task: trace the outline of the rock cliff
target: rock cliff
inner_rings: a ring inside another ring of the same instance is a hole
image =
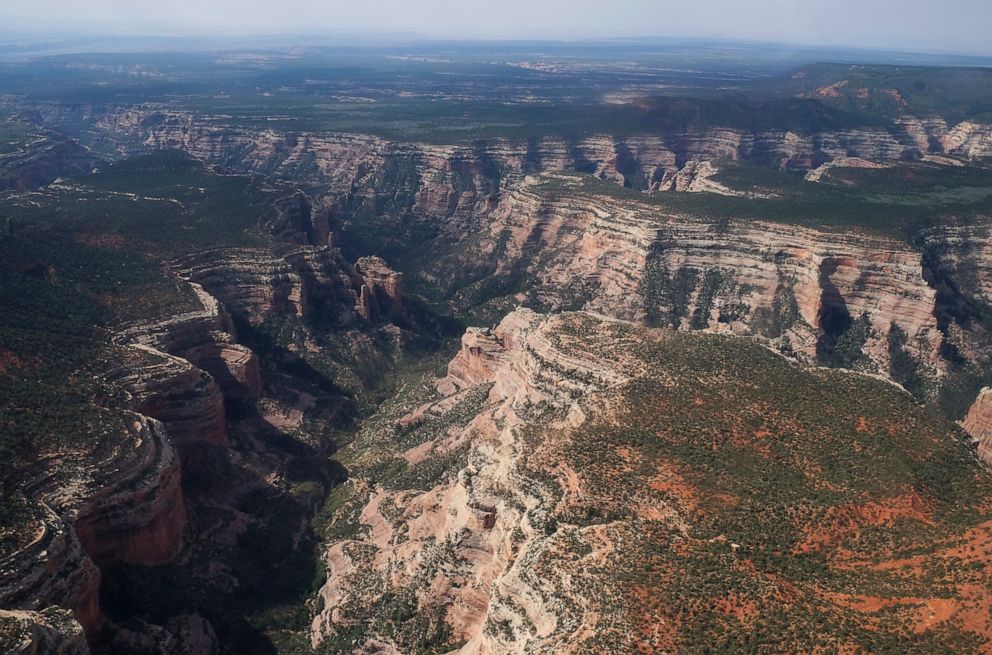
[[[381,258],[362,258],[355,267],[345,261],[339,251],[323,246],[304,246],[278,254],[260,249],[229,249],[205,251],[184,257],[175,263],[180,276],[202,286],[211,294],[223,299],[224,305],[253,324],[261,323],[267,316],[281,314],[294,316],[306,322],[318,321],[325,327],[356,325],[359,319],[378,320],[401,315],[403,309],[401,275],[392,271]]]
[[[958,556],[961,541],[973,539],[978,550],[965,556],[977,566],[986,558],[987,510],[966,528],[942,522],[926,500],[913,498],[913,486],[898,472],[881,491],[874,483],[878,461],[895,462],[919,448],[953,452],[953,468],[972,484],[988,485],[946,423],[924,428],[926,414],[901,392],[873,379],[836,371],[805,371],[743,340],[654,329],[586,313],[544,315],[518,308],[492,329],[470,329],[434,391],[415,381],[365,426],[348,454],[353,478],[335,492],[340,508],[328,528],[327,581],[319,593],[312,629],[314,644],[346,645],[354,653],[409,652],[418,647],[457,653],[611,652],[674,651],[700,643],[699,630],[718,642],[767,629],[790,651],[845,641],[852,630],[899,640],[940,639],[944,629],[966,631],[982,644],[991,643],[987,622],[971,623],[970,612],[992,601],[986,592],[974,597],[970,573],[950,573],[947,612],[930,624],[913,618],[939,598],[917,586],[925,574],[868,535],[898,534],[918,545],[931,544],[919,562],[938,562]],[[840,454],[873,482],[851,482],[862,473],[830,476],[820,467]],[[876,432],[889,445],[870,462],[854,451]],[[865,567],[893,572],[881,602],[875,578],[850,574]],[[814,637],[773,627],[784,612],[790,625],[821,625]],[[803,548],[821,553],[818,567],[801,566]],[[905,532],[901,520],[938,532],[936,543],[922,530]],[[878,393],[900,406],[878,414]],[[827,474],[833,496],[817,496]],[[765,492],[784,503],[769,508]],[[966,502],[982,507],[982,491]],[[886,611],[903,617],[888,623]]]
[[[969,121],[950,126],[940,117],[902,116],[890,126],[808,132],[753,130],[717,126],[616,138],[600,134],[569,139],[547,136],[523,141],[501,138],[478,141],[469,145],[438,145],[394,142],[362,134],[288,133],[223,125],[223,119],[149,105],[123,108],[91,108],[83,113],[43,106],[38,114],[53,124],[70,123],[93,131],[128,153],[147,148],[179,148],[202,160],[229,170],[264,174],[301,183],[324,194],[352,194],[351,203],[372,203],[379,207],[406,208],[422,214],[450,216],[466,212],[528,173],[583,172],[639,190],[692,189],[680,175],[687,164],[718,160],[747,161],[783,169],[809,171],[838,158],[857,158],[873,162],[891,162],[933,154],[970,158],[992,156],[992,125]],[[282,226],[295,233],[321,234],[318,243],[326,243],[326,229],[297,221]]]
[[[992,467],[992,388],[983,388],[962,423],[964,430],[975,439],[978,457],[986,465]]]
[[[402,455],[411,466],[426,465],[431,459],[454,465],[424,491],[392,490],[358,480],[349,483],[367,503],[360,507],[358,521],[369,529],[367,537],[330,543],[327,553],[328,581],[320,593],[322,609],[312,624],[315,645],[346,628],[359,604],[381,602],[402,588],[415,589],[412,601],[427,618],[427,632],[448,635],[453,642],[466,644],[459,652],[505,652],[506,643],[495,637],[492,626],[505,622],[511,625],[522,649],[560,642],[566,626],[559,625],[554,594],[562,592],[551,579],[540,583],[526,570],[526,564],[548,552],[544,523],[555,500],[550,488],[523,473],[521,432],[539,416],[553,409],[565,412],[562,427],[581,423],[583,414],[575,399],[625,383],[633,369],[621,373],[623,361],[606,362],[610,355],[569,348],[555,334],[569,319],[543,317],[529,310],[519,310],[507,316],[494,331],[470,330],[463,339],[462,349],[449,366],[448,376],[436,382],[441,397],[397,418],[395,424],[420,435],[423,425],[449,425]],[[387,645],[379,640],[369,642],[363,652]],[[610,333],[610,322],[598,327]],[[370,430],[365,438],[380,438]]]
[[[466,237],[447,260],[439,257],[432,263],[437,280],[452,277],[446,271],[474,266],[476,262],[495,261],[495,293],[516,292],[515,300],[554,311],[584,309],[628,320],[762,338],[805,361],[830,360],[844,334],[860,329],[856,351],[845,365],[859,364],[886,374],[890,371],[893,348],[904,349],[926,375],[939,377],[943,364],[939,353],[944,337],[938,317],[938,296],[924,269],[924,255],[909,244],[895,239],[823,231],[760,221],[734,221],[718,224],[633,203],[575,193],[565,198],[526,189],[506,193],[484,227],[483,238]]]
[[[88,633],[95,633],[104,622],[99,603],[100,566],[118,563],[155,564],[170,560],[182,546],[186,522],[185,507],[179,484],[179,461],[161,423],[133,412],[120,415],[119,434],[107,434],[93,453],[54,453],[39,463],[44,465],[38,478],[26,487],[25,493],[43,509],[33,541],[4,558],[0,568],[0,602],[4,607],[30,610],[55,604],[70,609]]]

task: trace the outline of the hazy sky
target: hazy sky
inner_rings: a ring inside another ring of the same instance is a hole
[[[431,37],[496,38],[574,38],[632,36],[683,36],[728,37],[798,43],[851,45],[992,55],[992,0],[344,0],[0,0],[0,28],[40,30],[84,30],[104,33],[205,34],[310,33],[342,31],[415,32]]]

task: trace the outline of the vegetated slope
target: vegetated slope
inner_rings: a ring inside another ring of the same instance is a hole
[[[750,342],[646,328],[644,324],[758,337],[806,365],[821,363],[880,373],[960,418],[990,375],[988,172],[977,158],[992,154],[989,123],[978,115],[937,117],[834,102],[830,89],[805,98],[711,100],[650,98],[557,122],[558,105],[516,115],[526,125],[486,125],[506,107],[450,104],[463,122],[449,130],[433,99],[416,106],[419,142],[322,131],[335,123],[305,120],[312,98],[284,116],[269,115],[282,99],[260,100],[247,116],[239,98],[145,104],[138,87],[125,99],[97,89],[94,104],[47,98],[32,118],[70,127],[107,156],[159,150],[2,200],[4,309],[0,367],[12,465],[1,471],[13,529],[4,532],[0,594],[24,614],[0,616],[4,638],[62,626],[66,644],[79,646],[79,630],[62,616],[31,611],[55,603],[73,608],[99,650],[127,652],[160,637],[159,650],[220,647],[224,652],[388,651],[547,652],[562,650],[815,650],[916,652],[988,650],[989,485],[956,429],[890,385],[844,373],[802,370]],[[367,422],[342,458],[353,480],[333,489],[315,531],[309,517],[346,471],[328,457],[391,390],[396,362],[430,353],[452,329],[402,289],[408,284],[454,315],[498,318],[518,303],[549,312],[589,310],[557,318],[516,310],[495,331],[471,330],[444,380],[406,378],[402,392]],[[89,498],[108,490],[134,512],[95,511]],[[11,186],[40,186],[63,174],[47,165]],[[152,483],[143,504],[129,502],[136,476]],[[67,174],[90,169],[69,141]],[[51,316],[52,335],[31,332],[31,316]],[[326,580],[313,548],[325,539]],[[986,424],[980,403],[965,425]]]
[[[823,64],[803,66],[774,83],[804,97],[811,98],[838,109],[881,116],[915,115],[919,116],[936,115],[954,122],[983,116],[987,119],[992,113],[992,69],[985,67],[941,67]]]
[[[0,597],[4,606],[21,612],[3,617],[5,648],[25,638],[29,648],[80,646],[80,625],[96,652],[131,652],[158,638],[176,652],[223,647],[224,652],[268,652],[274,640],[298,640],[307,623],[303,604],[320,575],[308,517],[341,472],[328,458],[337,436],[388,389],[387,373],[412,350],[432,347],[444,329],[413,299],[402,296],[402,278],[376,257],[351,263],[325,245],[310,245],[312,219],[305,195],[286,185],[260,185],[248,177],[214,175],[180,152],[125,160],[39,190],[3,198],[0,232],[0,397],[3,510],[0,558]],[[37,612],[54,604],[73,610],[76,622]]]
[[[517,309],[494,330],[469,330],[445,377],[412,380],[341,454],[352,478],[332,495],[326,537],[329,580],[319,595],[314,633],[320,652],[530,652],[846,652],[988,652],[992,647],[988,578],[992,564],[992,482],[970,453],[957,429],[884,382],[838,371],[800,369],[760,346],[738,339],[641,327],[579,312],[548,316]]]

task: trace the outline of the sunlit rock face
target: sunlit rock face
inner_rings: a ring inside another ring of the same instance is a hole
[[[130,152],[140,149],[181,149],[204,161],[230,169],[290,179],[336,193],[346,192],[388,170],[390,204],[407,204],[420,213],[451,216],[467,210],[524,175],[570,171],[588,173],[633,189],[652,191],[686,188],[676,180],[686,165],[711,160],[746,161],[782,169],[809,171],[836,159],[857,158],[874,162],[891,162],[934,154],[973,158],[992,155],[992,125],[968,120],[952,126],[939,117],[902,115],[888,128],[871,127],[802,133],[785,130],[745,130],[720,126],[624,137],[597,135],[567,139],[551,135],[527,140],[496,138],[459,146],[396,142],[366,135],[313,133],[281,133],[271,130],[211,126],[210,117],[153,106],[92,111],[88,116],[73,116]],[[309,243],[326,243],[326,215],[313,221],[295,200],[284,204],[278,224],[283,233],[309,236]],[[54,114],[48,118],[56,123],[68,118]]]
[[[992,388],[983,388],[976,399],[962,423],[962,427],[976,440],[977,456],[986,465],[992,468]]]

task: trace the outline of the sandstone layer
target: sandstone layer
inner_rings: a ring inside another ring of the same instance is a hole
[[[992,468],[992,388],[983,388],[962,423],[962,427],[976,440],[977,455],[982,462]]]
[[[576,194],[564,199],[525,189],[507,193],[491,214],[481,239],[466,238],[449,260],[436,260],[436,276],[442,280],[446,269],[471,268],[476,261],[496,261],[495,279],[519,277],[517,299],[553,311],[584,309],[627,320],[762,338],[807,362],[815,362],[837,315],[850,322],[865,318],[868,328],[861,349],[866,367],[887,375],[890,367],[890,335],[894,327],[905,334],[905,349],[928,375],[939,377],[943,364],[939,352],[944,336],[938,321],[937,293],[927,278],[922,254],[905,242],[881,237],[832,232],[759,221],[732,221],[720,224],[603,197]]]
[[[890,126],[803,132],[781,130],[760,131],[718,126],[617,138],[601,134],[568,139],[550,136],[521,141],[503,138],[481,140],[466,146],[394,142],[367,135],[323,133],[288,133],[223,125],[223,118],[148,105],[135,107],[91,107],[84,113],[52,107],[41,107],[38,113],[52,123],[81,126],[115,142],[124,153],[146,148],[183,150],[197,158],[228,170],[263,174],[299,182],[319,191],[321,196],[358,192],[351,202],[378,199],[379,207],[406,208],[420,214],[453,216],[486,204],[488,197],[530,173],[586,172],[631,188],[647,190],[713,190],[704,183],[694,188],[694,167],[715,160],[746,161],[782,169],[809,171],[835,160],[851,158],[880,163],[945,154],[965,159],[992,156],[992,125],[968,120],[952,126],[938,116],[902,116]],[[308,234],[311,243],[327,243],[326,215],[316,226],[310,221],[280,220],[287,233]],[[294,200],[287,204],[286,216],[301,215]]]
[[[827,642],[842,646],[850,629],[910,644],[954,631],[972,636],[983,652],[992,646],[992,624],[972,618],[992,605],[992,595],[973,586],[978,576],[953,566],[946,593],[920,591],[931,567],[963,557],[978,571],[988,563],[991,524],[985,508],[968,528],[943,522],[935,508],[941,501],[920,493],[900,472],[880,490],[873,479],[878,461],[906,463],[906,453],[929,447],[952,455],[954,471],[984,488],[989,485],[947,423],[927,424],[923,413],[901,391],[866,377],[834,371],[801,369],[743,340],[654,329],[587,313],[544,315],[518,308],[493,328],[470,328],[443,378],[413,382],[362,429],[348,456],[354,477],[337,490],[343,501],[328,529],[327,581],[318,595],[312,629],[313,645],[346,643],[354,653],[409,652],[418,646],[459,653],[674,652],[703,643],[747,643],[740,633],[760,632],[788,615],[788,624],[822,628],[782,633],[783,649],[799,652]],[[892,533],[912,541],[922,554],[907,561],[872,537]],[[878,437],[888,445],[869,462],[852,450]],[[822,468],[840,456],[861,473],[833,475]],[[818,553],[818,567],[804,568],[804,553]],[[764,505],[764,492],[781,499],[782,507]],[[878,395],[902,408],[878,409]],[[982,508],[982,492],[966,502]]]
[[[45,462],[44,473],[25,489],[25,493],[45,510],[32,543],[6,557],[0,567],[0,605],[30,610],[55,604],[70,609],[88,633],[95,633],[104,622],[99,602],[100,566],[116,563],[155,564],[170,560],[182,546],[186,519],[183,499],[179,484],[179,461],[161,423],[136,413],[121,415],[119,435],[106,435],[97,453],[53,453]]]

